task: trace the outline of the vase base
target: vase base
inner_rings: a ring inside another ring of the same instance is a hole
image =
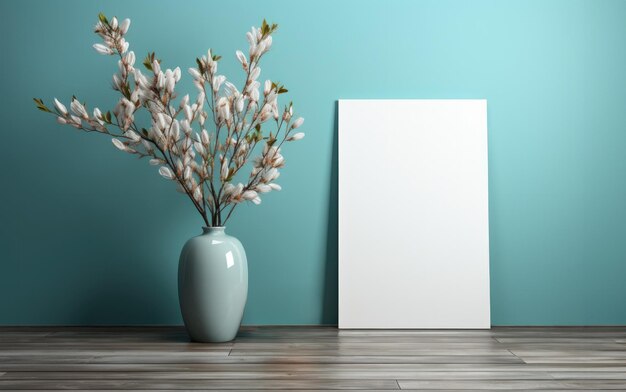
[[[196,343],[222,343],[229,342],[235,340],[236,336],[237,335],[230,337],[214,337],[210,338],[202,337],[198,337],[190,336],[190,341]]]

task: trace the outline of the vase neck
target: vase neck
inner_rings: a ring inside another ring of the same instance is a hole
[[[225,234],[225,227],[223,226],[219,226],[221,227],[203,227],[203,233],[204,235],[211,234]]]

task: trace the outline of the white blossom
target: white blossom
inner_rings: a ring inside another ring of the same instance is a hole
[[[235,85],[230,82],[226,81],[225,84],[225,91],[226,95],[231,96],[237,96],[240,94],[238,90]]]
[[[264,84],[264,95],[268,95],[272,88],[272,84],[271,80],[266,80]]]
[[[130,139],[135,142],[137,142],[141,140],[141,137],[135,132],[131,130],[127,130],[124,134],[124,136],[128,137]]]
[[[203,78],[199,71],[197,69],[193,68],[189,68],[188,71],[195,80],[203,80]]]
[[[305,134],[302,132],[298,132],[291,136],[286,140],[291,141],[296,141],[301,139],[304,138]]]
[[[114,54],[114,51],[108,47],[102,44],[96,43],[98,44],[94,44],[93,47],[99,54],[106,55],[110,55]]]
[[[127,150],[127,146],[122,142],[118,139],[114,138],[112,140],[113,145],[122,151],[126,151]]]
[[[202,193],[200,187],[195,187],[193,191],[193,195],[196,201],[201,201],[202,199]]]
[[[265,184],[258,184],[255,189],[256,189],[257,192],[262,193],[266,193],[271,191],[272,189],[269,185]]]
[[[248,63],[246,57],[243,53],[242,51],[238,50],[236,51],[236,55],[239,61],[242,65],[243,69],[246,70],[248,69]]]
[[[85,108],[77,99],[73,99],[70,106],[73,113],[80,117],[84,118],[88,118],[88,116],[87,112]]]
[[[203,143],[198,142],[194,142],[194,148],[199,154],[203,156],[206,155],[206,150],[202,144]]]
[[[189,100],[189,94],[186,94],[181,100],[179,106],[179,108],[183,108],[188,104]]]
[[[218,120],[222,121],[226,121],[230,119],[230,105],[228,99],[224,97],[220,97],[217,103],[217,110]]]
[[[194,203],[207,225],[223,224],[225,207],[249,201],[255,204],[261,204],[261,194],[282,189],[275,181],[280,175],[279,169],[286,164],[280,148],[285,141],[301,140],[304,136],[304,132],[290,133],[302,125],[304,120],[299,118],[292,122],[293,108],[291,103],[280,113],[279,94],[287,91],[283,86],[270,80],[260,82],[261,69],[259,63],[262,56],[271,48],[274,25],[270,25],[270,30],[253,27],[246,34],[249,46],[247,56],[241,49],[234,52],[246,75],[241,91],[223,75],[217,75],[219,57],[210,50],[198,58],[198,68],[188,68],[197,93],[193,102],[188,94],[181,94],[181,98],[176,105],[181,72],[179,67],[165,68],[152,52],[148,58],[150,73],[144,74],[135,65],[137,59],[125,37],[131,23],[129,19],[107,18],[101,15],[93,31],[102,39],[92,47],[100,54],[119,56],[111,84],[114,90],[119,92],[118,101],[110,111],[93,108],[91,116],[84,104],[73,98],[68,109],[58,99],[54,99],[55,117],[58,123],[87,131],[109,135],[115,148],[148,160],[151,165],[157,166],[161,176],[174,182],[178,191],[187,195]],[[252,165],[248,179],[235,185],[229,181],[240,175],[249,159]],[[36,99],[37,106],[44,111],[51,112],[40,100]],[[254,148],[261,144],[262,153],[255,157]],[[265,123],[272,118],[276,120],[270,124]],[[148,115],[137,114],[142,111]]]
[[[304,120],[302,117],[298,117],[291,125],[291,129],[296,129],[300,127],[303,124]]]
[[[226,81],[226,77],[223,75],[216,75],[218,76],[214,76],[212,80],[212,88],[215,92],[219,91],[220,88],[222,84]]]
[[[258,89],[254,89],[250,91],[250,97],[251,101],[256,102],[258,102],[259,98],[260,98]]]
[[[119,26],[119,30],[122,35],[125,35],[127,32],[129,28],[131,22],[130,19],[126,18],[121,22]]]
[[[156,58],[152,63],[152,69],[154,74],[156,75],[161,74],[161,70],[159,61]]]
[[[204,145],[208,145],[209,143],[210,138],[208,133],[206,129],[202,129],[200,136],[201,137],[201,141]]]
[[[175,140],[181,139],[180,138],[180,126],[178,120],[174,120],[171,125],[171,133],[173,136]]]
[[[68,114],[66,107],[59,101],[55,98],[54,99],[54,104],[56,108],[61,114],[66,115]]]
[[[124,58],[126,63],[130,66],[134,66],[136,60],[135,55],[133,51],[131,51],[127,53]]]
[[[242,198],[246,200],[251,200],[255,199],[258,195],[256,191],[252,190],[247,190],[242,193]]]
[[[227,159],[223,159],[221,167],[220,175],[220,179],[223,181],[224,181],[228,178],[229,172],[229,168],[228,161]]]
[[[159,169],[159,174],[165,178],[171,180],[175,178],[174,174],[173,173],[169,168],[165,166],[161,166]]]
[[[185,105],[183,108],[186,119],[189,122],[191,122],[193,118],[193,115],[191,107],[189,105]]]
[[[102,114],[99,108],[94,108],[93,112],[93,116],[100,124],[104,124],[104,122],[102,119]]]
[[[261,70],[259,67],[255,67],[250,73],[250,78],[251,80],[255,80],[260,76]]]
[[[242,95],[238,96],[235,102],[237,112],[240,113],[243,111],[244,107],[244,99]]]

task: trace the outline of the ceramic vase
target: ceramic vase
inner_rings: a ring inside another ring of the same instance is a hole
[[[226,342],[234,339],[240,326],[247,298],[248,284],[248,272],[246,255],[243,246],[237,238],[226,234],[224,227],[203,227],[203,234],[192,238],[184,245],[179,261],[178,286],[180,306],[185,326],[192,340],[198,342]]]

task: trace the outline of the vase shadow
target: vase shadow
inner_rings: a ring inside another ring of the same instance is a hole
[[[179,314],[176,280],[172,273],[177,267],[168,255],[162,255],[157,252],[151,253],[148,245],[118,239],[115,246],[110,246],[115,237],[111,233],[129,233],[120,230],[119,223],[114,216],[93,209],[76,212],[74,219],[76,227],[89,227],[89,219],[99,222],[97,229],[72,231],[73,253],[74,264],[67,266],[67,275],[72,274],[71,281],[82,279],[89,283],[80,285],[81,290],[65,308],[67,324],[90,326],[134,326],[139,327],[150,326],[169,327],[182,324]],[[145,238],[156,238],[157,232],[145,231]]]

